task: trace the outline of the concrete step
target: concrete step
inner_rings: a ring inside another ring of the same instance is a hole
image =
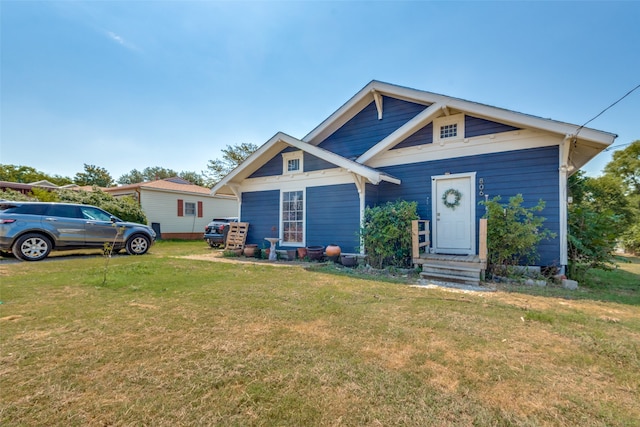
[[[420,275],[422,279],[426,281],[445,282],[468,285],[472,285],[477,286],[480,284],[480,276],[472,277],[446,274],[430,272],[422,272]]]
[[[431,263],[427,264],[423,264],[422,269],[423,273],[430,273],[447,274],[456,276],[467,277],[479,277],[481,273],[482,269],[481,267],[476,265],[470,264],[466,266],[455,265],[447,264],[434,264]]]
[[[482,269],[481,264],[464,262],[429,262],[422,265],[421,277],[426,280],[430,280],[477,285],[480,283]]]

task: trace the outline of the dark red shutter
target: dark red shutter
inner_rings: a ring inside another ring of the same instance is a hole
[[[177,202],[177,213],[178,217],[180,217],[184,216],[184,204],[182,199],[178,199]]]
[[[197,204],[197,216],[199,217],[203,217],[203,203],[202,201],[198,201]]]

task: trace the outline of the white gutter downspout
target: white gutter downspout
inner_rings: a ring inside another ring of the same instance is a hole
[[[561,269],[560,274],[565,274],[568,263],[568,187],[568,174],[570,170],[569,163],[569,155],[571,143],[575,140],[575,136],[567,134],[559,146],[559,207],[560,229],[559,235],[560,241],[560,261]]]

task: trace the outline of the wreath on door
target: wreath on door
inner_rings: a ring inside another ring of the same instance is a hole
[[[460,205],[460,201],[462,196],[461,192],[455,189],[451,188],[443,192],[442,198],[443,204],[448,208],[453,210]]]

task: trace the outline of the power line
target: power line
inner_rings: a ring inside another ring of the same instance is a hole
[[[610,146],[603,150],[603,152],[609,151],[615,149],[623,147],[628,146],[633,144],[633,142],[628,142],[630,143],[621,144],[613,146]]]
[[[624,95],[620,98],[607,107],[591,119],[586,122],[582,125],[576,130],[575,136],[577,136],[581,129],[585,127],[586,125],[594,120],[600,116],[605,112],[621,101],[633,92],[639,88],[640,88],[640,84],[638,84],[638,85],[629,91]]]

